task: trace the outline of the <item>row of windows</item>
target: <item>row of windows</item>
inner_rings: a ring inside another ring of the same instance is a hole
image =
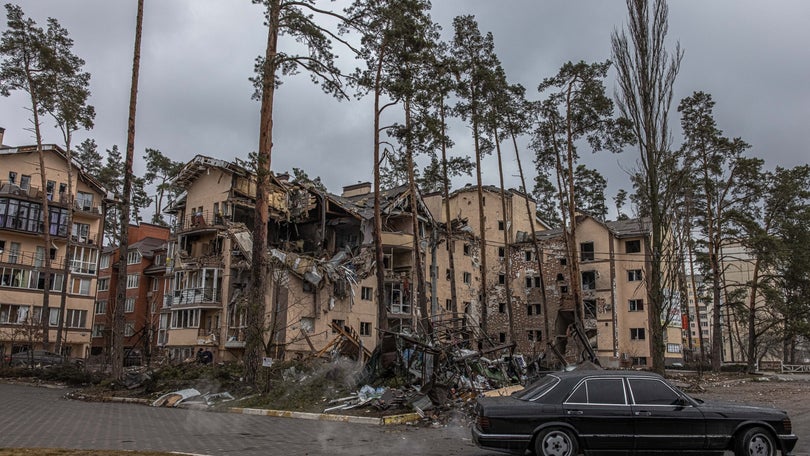
[[[17,179],[18,173],[15,171],[9,171],[8,176],[8,181],[11,185],[19,185],[20,189],[28,191],[31,187],[32,179],[31,175],[20,175],[20,182],[17,184]],[[76,196],[76,204],[80,209],[87,210],[92,206],[93,198],[93,194],[79,191]],[[56,181],[50,180],[46,180],[46,190],[49,200],[52,200],[54,192],[56,188]],[[62,195],[66,193],[67,189],[67,183],[61,182],[59,184],[59,194]]]
[[[138,288],[139,284],[140,274],[128,274],[127,277],[127,289],[131,289]],[[101,292],[109,290],[109,278],[100,278],[98,280],[97,291]],[[156,285],[153,284],[153,290]]]
[[[45,282],[46,274],[41,272],[27,269],[4,267],[0,269],[0,286],[7,287],[40,290],[44,290],[45,286]],[[51,291],[61,291],[64,283],[64,274],[51,274],[51,282],[50,287]]]
[[[107,314],[108,300],[100,300],[96,301],[94,309],[96,314]],[[134,312],[135,310],[136,297],[127,297],[125,301],[124,312],[129,313]]]
[[[0,307],[0,324],[14,324],[21,325],[26,324],[33,325],[37,325],[41,322],[42,310],[42,306],[17,305],[11,304],[2,304]],[[67,328],[85,328],[87,320],[87,311],[78,309],[66,309],[64,323]],[[49,310],[49,326],[58,326],[60,314],[60,309],[52,307]]]
[[[26,201],[22,201],[11,198],[0,198],[0,228],[5,228],[34,233],[43,233],[44,220],[40,203]],[[66,236],[67,232],[68,210],[64,208],[53,207],[49,209],[49,222],[48,227],[50,235]]]
[[[630,328],[631,340],[645,340],[645,328]],[[539,330],[527,330],[527,340],[532,341],[538,341],[542,340],[542,332]],[[667,351],[671,353],[680,353],[681,349],[681,344],[668,344]],[[499,340],[501,343],[505,343],[507,339],[507,333],[499,333]]]
[[[526,340],[532,342],[538,342],[542,341],[542,331],[538,329],[531,329],[526,331]],[[507,334],[502,332],[498,334],[499,343],[507,343]]]
[[[104,332],[106,328],[104,324],[93,324],[92,330],[91,337],[95,338],[99,338],[104,336]],[[132,337],[135,333],[135,326],[134,322],[126,321],[124,327],[123,335],[126,337]]]
[[[595,258],[595,246],[593,242],[585,242],[580,244],[580,257],[581,261],[593,261]],[[625,253],[629,254],[641,252],[641,240],[628,240],[624,242],[625,248]]]

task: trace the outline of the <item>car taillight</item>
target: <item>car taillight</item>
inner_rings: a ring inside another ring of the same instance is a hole
[[[792,432],[792,424],[790,419],[786,417],[786,418],[783,419],[782,424],[785,432],[789,434],[793,433]]]
[[[482,415],[478,415],[477,418],[477,425],[480,430],[484,431],[488,431],[490,427],[490,421],[488,417]]]

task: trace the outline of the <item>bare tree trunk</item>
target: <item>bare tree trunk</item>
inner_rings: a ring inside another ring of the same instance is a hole
[[[49,330],[50,312],[49,303],[51,283],[51,261],[50,252],[51,248],[49,207],[46,189],[47,182],[45,170],[44,153],[42,146],[42,139],[39,116],[39,110],[38,87],[35,81],[30,62],[26,59],[25,71],[31,103],[31,106],[40,172],[42,195],[42,209],[44,253],[44,271],[39,272],[44,275],[43,304],[41,317],[42,343],[44,350],[50,350]]]
[[[386,41],[382,42],[376,71],[374,93],[374,112],[373,167],[374,180],[373,187],[374,215],[373,230],[375,254],[375,268],[377,283],[378,341],[382,339],[382,331],[388,329],[387,318],[387,307],[385,301],[385,280],[384,259],[382,239],[382,224],[380,194],[380,146],[381,148],[380,137],[381,128],[380,123],[381,109],[380,104],[382,67],[386,49]]]
[[[280,4],[279,0],[271,0],[268,4],[268,35],[262,75],[262,92],[260,118],[260,131],[257,170],[257,181],[251,274],[251,292],[248,298],[246,313],[246,341],[244,358],[245,382],[252,385],[256,383],[261,354],[264,343],[264,322],[266,309],[269,274],[267,252],[267,242],[269,215],[268,197],[273,143],[273,109],[275,86],[275,76],[277,68],[276,59],[278,39]]]
[[[60,354],[62,350],[62,341],[63,331],[68,331],[64,328],[66,308],[67,287],[70,282],[71,274],[71,255],[73,247],[72,229],[73,221],[73,215],[75,208],[74,203],[73,176],[71,143],[72,135],[68,127],[65,131],[65,140],[67,164],[67,175],[68,181],[67,185],[68,197],[67,237],[66,250],[64,260],[64,272],[63,287],[60,294],[60,317],[57,329],[55,351]]]
[[[123,379],[124,343],[124,307],[126,299],[127,283],[128,229],[130,221],[130,212],[134,149],[136,112],[141,42],[143,23],[143,16],[144,0],[138,0],[135,41],[134,48],[128,123],[127,147],[126,152],[122,198],[120,209],[121,225],[120,229],[119,266],[115,294],[113,326],[112,377],[116,379]]]
[[[479,297],[480,301],[481,316],[479,324],[481,329],[485,336],[489,335],[487,331],[488,327],[488,293],[486,251],[486,221],[484,204],[482,176],[481,156],[479,132],[477,102],[475,88],[475,82],[470,84],[472,88],[472,112],[471,116],[473,125],[474,144],[476,163],[477,195],[478,201],[480,240],[479,244],[480,254],[480,271],[481,281]]]
[[[495,142],[498,163],[502,218],[503,228],[504,260],[504,270],[505,276],[504,285],[506,297],[506,309],[508,318],[509,332],[510,338],[513,343],[517,341],[515,330],[514,311],[512,301],[511,284],[511,253],[509,233],[510,233],[510,226],[509,222],[511,216],[508,217],[506,198],[504,183],[502,157],[500,143],[497,126],[493,126],[493,130]]]
[[[443,138],[441,147],[442,151],[443,187],[443,194],[445,214],[446,230],[446,237],[449,263],[451,302],[451,310],[454,318],[458,317],[457,285],[456,282],[454,253],[455,249],[455,243],[453,235],[451,215],[449,204],[450,203],[449,192],[449,182],[447,164],[446,143]],[[442,128],[443,137],[446,129],[444,103],[443,98],[440,104],[440,112]]]
[[[660,373],[664,372],[664,332],[667,316],[663,315],[664,305],[664,264],[668,257],[665,242],[671,206],[677,187],[668,185],[670,177],[665,170],[671,154],[669,150],[671,138],[668,123],[668,116],[673,95],[673,88],[683,54],[678,45],[673,56],[666,51],[665,40],[668,29],[668,8],[665,0],[626,0],[629,17],[627,26],[629,37],[623,32],[615,31],[612,36],[612,59],[618,72],[617,104],[623,116],[632,121],[634,128],[633,132],[639,146],[641,185],[641,191],[644,201],[648,206],[651,223],[651,245],[647,246],[648,269],[647,286],[649,324],[651,332],[650,345],[653,370]]]
[[[694,304],[697,316],[697,324],[700,349],[700,363],[699,372],[702,372],[703,366],[705,362],[705,342],[703,336],[699,309],[698,308],[698,302],[699,298],[696,283],[694,265],[692,244],[690,242],[689,253],[689,259],[691,280],[691,284],[694,295]]]
[[[572,124],[571,101],[572,84],[569,83],[566,95],[566,162],[567,166],[566,177],[568,209],[569,217],[568,234],[570,238],[569,250],[570,254],[571,281],[570,285],[572,298],[575,306],[575,313],[577,321],[582,321],[584,318],[584,303],[581,297],[582,293],[582,278],[580,270],[580,258],[578,254],[577,241],[576,195],[574,181],[574,150]]]
[[[418,190],[415,182],[413,152],[412,150],[410,100],[406,98],[405,103],[405,127],[407,131],[406,144],[406,150],[408,170],[408,182],[410,194],[410,205],[413,235],[414,268],[417,278],[417,304],[421,314],[421,324],[428,335],[432,336],[433,332],[431,321],[431,316],[427,307],[425,274],[422,257],[421,238],[419,231],[418,208],[417,200],[418,196]]]
[[[535,219],[536,214],[532,213],[528,197],[524,198],[531,231],[531,237],[538,268],[538,272],[540,279],[540,283],[543,315],[544,319],[544,329],[543,338],[548,346],[550,339],[550,333],[548,307],[544,275],[543,270],[542,252],[536,237]],[[521,162],[520,155],[514,132],[510,132],[514,149],[523,191],[528,195],[526,184]]]

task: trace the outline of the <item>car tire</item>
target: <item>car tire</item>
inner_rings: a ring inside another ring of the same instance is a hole
[[[534,442],[535,456],[574,456],[578,454],[578,443],[576,438],[570,431],[563,428],[549,428],[539,432]]]
[[[753,427],[744,431],[735,442],[735,456],[775,456],[777,452],[777,444],[771,433],[762,427]]]

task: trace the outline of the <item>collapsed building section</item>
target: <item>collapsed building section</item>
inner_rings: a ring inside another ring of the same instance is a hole
[[[271,177],[267,250],[272,269],[264,329],[267,355],[274,358],[321,356],[350,348],[357,358],[381,348],[378,367],[411,370],[419,359],[422,380],[441,366],[457,366],[460,359],[509,360],[506,365],[555,367],[597,357],[603,365],[644,364],[650,347],[639,336],[646,332],[645,322],[622,315],[622,299],[633,300],[639,309],[646,291],[640,283],[623,283],[622,277],[642,277],[635,265],[643,268],[645,231],[610,226],[586,217],[578,229],[583,277],[571,278],[565,263],[568,254],[559,233],[534,220],[542,229],[530,237],[535,202],[524,193],[512,190],[504,194],[508,204],[501,204],[499,188],[482,188],[488,242],[482,251],[477,223],[479,207],[475,186],[455,190],[446,202],[439,194],[411,195],[406,185],[381,191],[383,265],[375,264],[373,230],[373,196],[369,182],[349,186],[338,196],[307,182],[290,182],[286,175]],[[214,350],[216,361],[241,360],[245,343],[245,301],[248,295],[255,203],[255,177],[241,165],[197,155],[174,180],[186,190],[166,211],[176,217],[168,253],[166,290],[160,323],[159,342],[176,359],[189,358],[200,346]],[[428,315],[419,315],[416,304],[417,274],[424,274]],[[569,290],[573,280],[582,281],[584,314],[578,315]],[[378,305],[376,267],[384,268],[382,306]],[[434,331],[427,334],[416,322],[429,317]],[[408,344],[423,355],[412,359],[400,348]],[[411,198],[417,208],[418,231],[414,233]],[[486,283],[481,282],[482,255],[487,257]],[[420,255],[424,271],[415,271],[416,255]],[[452,368],[472,380],[471,372]],[[519,353],[526,362],[512,364]]]

